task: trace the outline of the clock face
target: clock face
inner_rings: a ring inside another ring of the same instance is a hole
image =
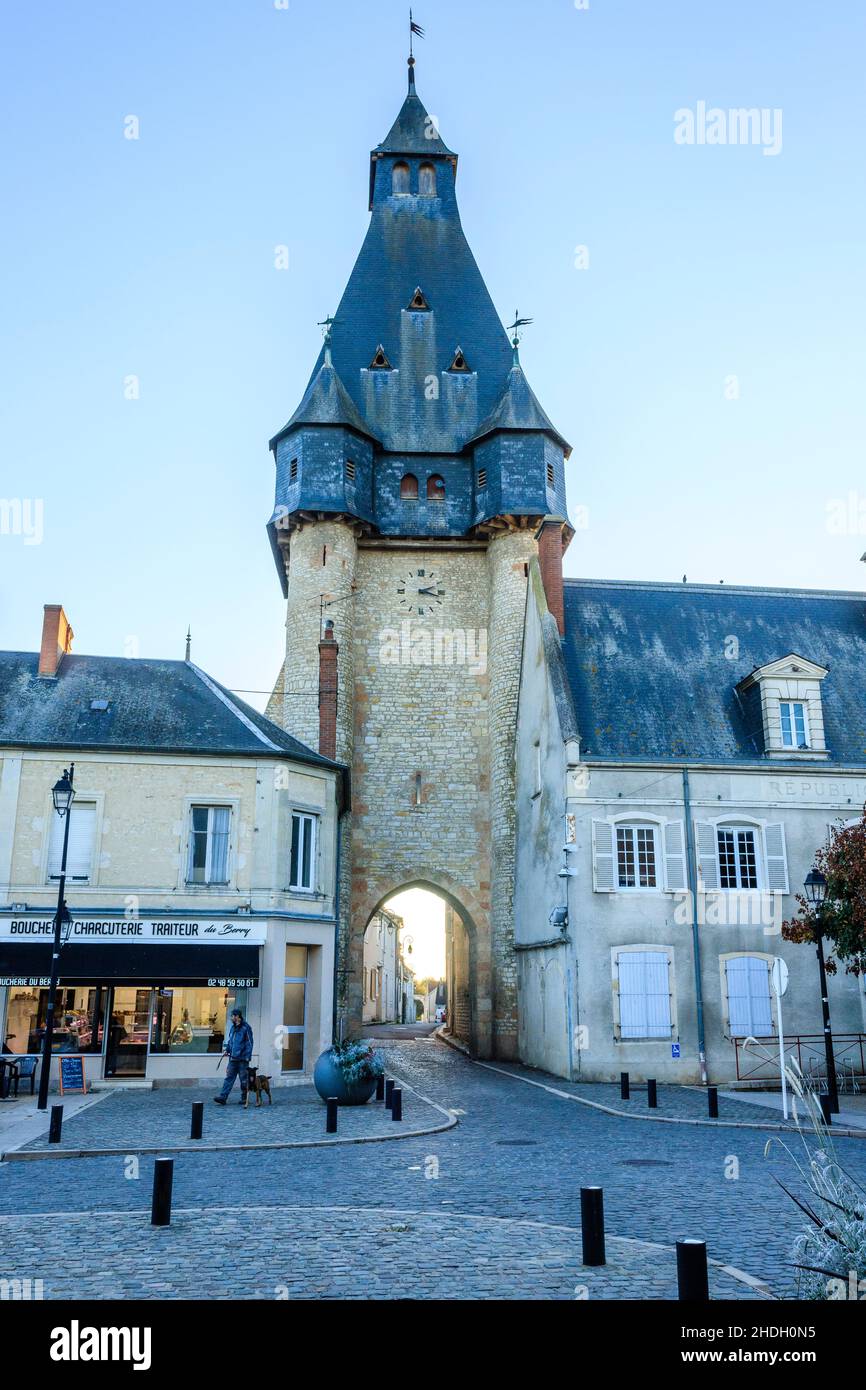
[[[403,579],[399,581],[397,588],[398,601],[400,609],[406,615],[414,614],[425,616],[435,613],[442,604],[444,596],[444,589],[441,582],[435,573],[424,568],[419,567],[414,569]]]

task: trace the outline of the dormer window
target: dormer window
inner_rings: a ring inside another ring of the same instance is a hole
[[[382,345],[379,344],[370,365],[370,370],[391,370],[391,365]]]
[[[804,701],[780,701],[780,718],[782,742],[783,747],[792,749],[805,750],[809,748],[807,709]]]
[[[451,372],[468,373],[470,369],[461,348],[457,346],[453,359],[448,369]]]
[[[419,174],[418,191],[420,196],[433,197],[436,195],[436,173],[433,165],[428,163],[420,165]]]
[[[756,668],[737,685],[736,689],[749,733],[756,747],[770,758],[794,760],[826,759],[828,755],[824,730],[821,685],[829,670],[794,653],[781,659]]]
[[[410,190],[409,182],[410,178],[410,173],[408,164],[404,162],[400,161],[393,166],[392,177],[392,193],[395,195],[404,196],[409,194]]]

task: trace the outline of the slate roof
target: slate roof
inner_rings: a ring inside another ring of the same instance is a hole
[[[505,389],[493,412],[486,418],[469,443],[473,443],[496,431],[530,431],[543,432],[552,436],[563,449],[567,458],[571,453],[571,447],[555,428],[538,401],[526,378],[519,361],[515,360],[507,379]]]
[[[607,759],[658,762],[757,763],[779,769],[785,761],[766,758],[755,742],[734,686],[755,668],[796,652],[830,670],[821,687],[829,759],[807,764],[817,773],[842,766],[866,767],[866,595],[855,593],[566,579],[564,587],[566,632],[563,648],[584,754],[590,761]],[[739,644],[737,659],[726,658],[726,641],[733,636]]]
[[[0,652],[0,746],[111,750],[290,757],[302,762],[336,768],[341,767],[300,743],[196,667],[185,661],[116,658],[69,654],[62,658],[56,678],[39,678],[37,653]],[[91,710],[93,700],[109,700],[107,711]]]
[[[386,138],[376,148],[375,153],[412,154],[433,154],[444,156],[456,157],[437,133],[431,138],[427,138],[430,129],[428,112],[418,97],[413,84]]]
[[[273,449],[278,440],[295,427],[301,425],[348,426],[357,432],[375,440],[375,436],[368,429],[331,363],[325,360],[311,381],[299,406],[285,426],[270,441],[269,448]]]

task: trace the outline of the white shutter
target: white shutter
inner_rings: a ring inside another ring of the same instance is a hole
[[[664,839],[665,871],[666,887],[669,892],[686,890],[687,882],[684,831],[682,821],[667,821],[663,827]]]
[[[695,822],[698,864],[702,886],[706,891],[719,888],[719,881],[716,826],[708,822]]]
[[[768,961],[758,957],[741,956],[729,959],[725,966],[727,984],[729,1027],[731,1036],[738,1037],[750,1036],[757,1037],[772,1036],[773,1030]]]
[[[784,825],[780,823],[764,824],[764,841],[767,883],[768,890],[787,893],[789,888]]]
[[[592,826],[593,856],[593,886],[595,892],[612,892],[616,890],[615,862],[615,841],[614,828],[608,821],[594,820]]]
[[[67,854],[67,879],[71,882],[89,881],[92,869],[96,821],[96,803],[74,803],[69,811],[70,821]],[[48,863],[48,879],[55,881],[60,877],[65,819],[52,813]]]
[[[632,951],[619,954],[617,958],[619,993],[620,1034],[623,1039],[638,1038],[669,1038],[671,1031],[671,1018],[668,956],[666,952],[646,951]]]

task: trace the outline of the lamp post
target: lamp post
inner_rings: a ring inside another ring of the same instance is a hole
[[[69,768],[52,788],[52,796],[55,811],[64,823],[57,906],[53,924],[54,928],[52,963],[43,1042],[37,1110],[46,1110],[47,1104],[54,1025],[55,996],[58,988],[61,936],[64,923],[70,919],[65,900],[65,887],[69,831],[74,790],[73,785],[74,763]]]
[[[820,978],[824,1039],[830,1112],[839,1113],[838,1092],[830,1017],[827,982],[823,946],[823,928],[822,915],[827,889],[827,879],[819,869],[813,868],[808,874],[804,884],[805,894],[810,904],[814,907],[816,946]]]

